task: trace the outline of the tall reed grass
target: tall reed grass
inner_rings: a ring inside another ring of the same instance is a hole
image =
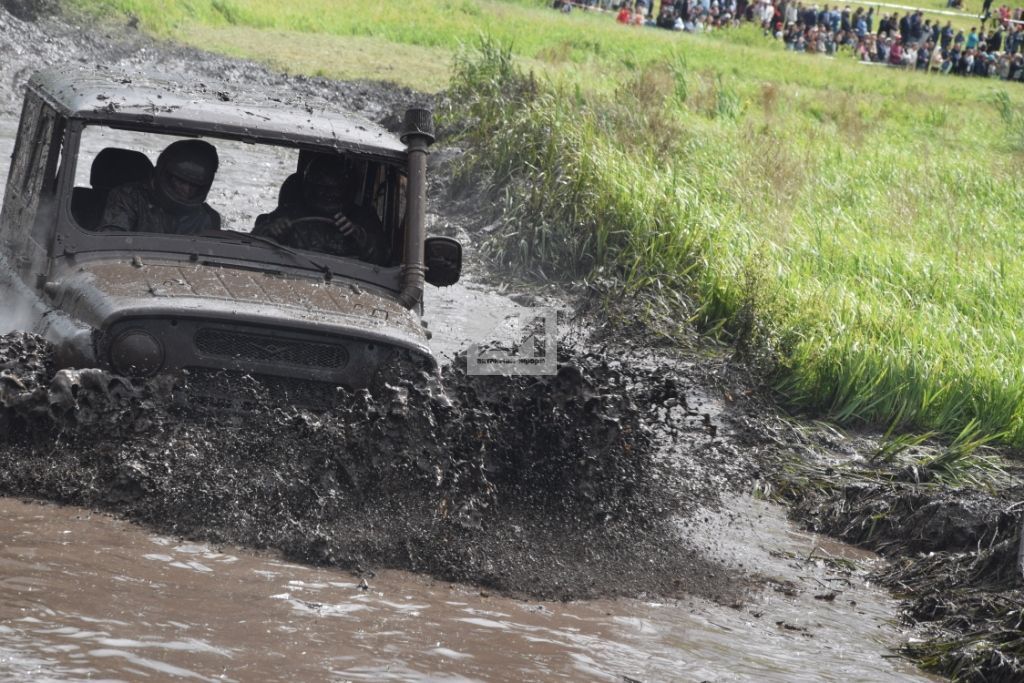
[[[694,72],[683,67],[633,74],[611,95],[584,91],[565,80],[539,80],[517,69],[510,51],[485,40],[479,53],[457,61],[452,88],[455,113],[476,123],[466,134],[473,154],[466,172],[486,172],[503,192],[507,229],[491,240],[492,255],[511,268],[556,280],[608,276],[650,310],[675,310],[708,332],[771,356],[770,381],[790,403],[847,424],[880,424],[897,430],[918,429],[956,436],[966,429],[1023,444],[1024,352],[1017,338],[1024,322],[1021,217],[1024,197],[1006,129],[985,122],[983,107],[956,113],[977,116],[994,139],[978,144],[973,155],[943,132],[943,119],[929,123],[911,116],[915,103],[889,104],[889,111],[877,112],[841,91],[825,101],[793,102],[782,112],[772,85],[763,85],[758,102],[742,98],[737,80],[726,74]]]

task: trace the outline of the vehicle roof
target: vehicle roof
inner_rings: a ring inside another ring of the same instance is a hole
[[[302,146],[324,147],[399,160],[406,159],[406,148],[396,136],[380,126],[356,114],[328,108],[334,106],[322,100],[290,98],[271,99],[267,94],[222,83],[187,82],[170,77],[158,77],[107,70],[85,70],[73,68],[60,68],[37,72],[27,86],[67,117],[104,125],[151,129],[173,134],[227,137],[257,142],[290,143]]]

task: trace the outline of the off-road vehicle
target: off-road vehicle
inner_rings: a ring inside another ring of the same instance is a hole
[[[384,363],[401,356],[431,367],[434,363],[421,321],[424,282],[444,287],[458,280],[462,247],[451,238],[426,238],[424,226],[426,155],[433,138],[430,111],[408,109],[399,136],[355,115],[330,110],[321,102],[272,100],[232,88],[110,72],[63,69],[37,73],[28,84],[0,216],[0,286],[10,314],[23,318],[22,327],[51,339],[63,366],[104,367],[121,374],[143,376],[184,368],[211,368],[363,386]],[[292,248],[250,233],[256,214],[269,212],[299,190],[303,168],[319,155],[341,155],[361,172],[347,200],[376,212],[384,231],[385,252],[377,262]],[[98,225],[108,194],[117,184],[148,179],[158,152],[172,141],[199,137],[216,146],[221,162],[207,201],[224,217],[220,230],[191,235],[103,229]]]

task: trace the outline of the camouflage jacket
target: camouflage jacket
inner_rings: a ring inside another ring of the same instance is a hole
[[[99,230],[108,230],[191,235],[219,229],[221,224],[220,215],[206,204],[186,213],[180,214],[172,213],[156,203],[148,182],[134,182],[114,188],[109,195],[99,225]]]

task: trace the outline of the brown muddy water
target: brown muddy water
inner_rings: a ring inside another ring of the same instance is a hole
[[[707,523],[730,540],[722,546],[775,582],[738,609],[698,600],[668,603],[634,600],[545,603],[492,596],[468,586],[444,583],[403,572],[380,572],[363,585],[350,574],[306,567],[237,549],[182,542],[146,532],[126,522],[77,508],[4,499],[0,501],[0,676],[6,680],[149,680],[550,681],[882,681],[931,680],[886,653],[902,636],[891,620],[895,604],[864,584],[860,570],[848,575],[828,568],[843,556],[865,568],[875,560],[866,554],[790,529],[777,509],[748,500],[737,505],[742,516],[723,515]]]
[[[686,531],[723,562],[764,580],[742,605],[724,606],[698,597],[683,601],[626,600],[547,603],[490,595],[475,588],[396,571],[380,572],[363,584],[349,573],[306,567],[244,549],[189,543],[150,533],[127,522],[79,508],[0,498],[0,680],[69,681],[81,680],[364,681],[932,681],[890,652],[908,637],[896,624],[897,603],[864,581],[877,558],[819,537],[794,531],[778,508],[748,499],[734,500],[725,511],[702,514]],[[426,305],[437,352],[444,358],[476,341],[486,341],[517,306],[489,287],[469,282],[447,290],[430,290]],[[241,202],[238,190],[247,184],[269,188],[290,166],[276,156],[259,165],[226,163],[221,174],[235,190],[215,195],[229,222],[251,223],[253,206]],[[15,122],[0,119],[0,156],[9,155]],[[95,138],[96,150],[111,141]]]

